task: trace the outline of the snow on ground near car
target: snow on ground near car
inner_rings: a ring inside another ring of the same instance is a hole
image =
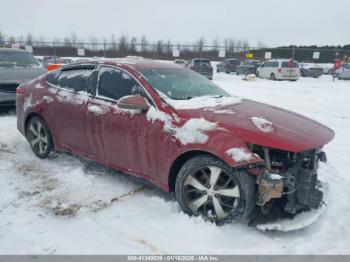
[[[190,218],[182,212],[176,202],[156,189],[148,188],[142,190],[142,184],[128,177],[70,155],[60,154],[51,159],[41,160],[35,157],[24,138],[17,132],[15,116],[0,116],[0,254],[144,254],[148,253],[167,254],[196,254],[200,253],[213,254],[332,254],[336,253],[350,254],[350,207],[348,202],[350,198],[349,156],[350,152],[349,132],[350,128],[350,82],[340,81],[332,82],[330,77],[324,76],[319,79],[303,78],[296,82],[283,82],[258,79],[254,81],[241,81],[242,77],[223,74],[214,74],[214,81],[232,94],[286,108],[313,118],[335,129],[336,137],[325,149],[328,155],[328,163],[320,166],[320,178],[328,182],[330,195],[326,210],[319,220],[307,228],[293,232],[286,233],[270,232],[265,233],[239,223],[218,227],[199,218]],[[117,198],[141,187],[141,190],[120,199]]]

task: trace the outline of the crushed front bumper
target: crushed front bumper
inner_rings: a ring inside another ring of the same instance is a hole
[[[267,231],[277,231],[286,232],[299,230],[309,226],[318,220],[318,219],[325,211],[327,206],[326,206],[328,195],[328,185],[320,181],[320,185],[319,189],[322,191],[323,197],[323,203],[319,208],[301,212],[297,214],[292,218],[286,217],[282,218],[279,216],[272,216],[268,217],[263,220],[257,221],[254,225],[258,230]]]

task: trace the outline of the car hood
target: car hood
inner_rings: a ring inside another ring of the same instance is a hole
[[[299,152],[320,147],[331,141],[334,136],[334,132],[327,127],[313,120],[298,114],[273,106],[244,99],[241,103],[236,104],[223,107],[211,107],[196,109],[178,110],[180,117],[187,118],[198,118],[202,117],[211,122],[217,122],[219,126],[240,137],[244,142],[268,147],[293,152]]]
[[[35,78],[47,72],[47,70],[43,67],[37,67],[33,68],[0,68],[0,82],[19,82],[19,83],[34,79]]]

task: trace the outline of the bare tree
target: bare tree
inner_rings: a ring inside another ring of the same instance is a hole
[[[136,49],[137,41],[137,37],[132,37],[130,41],[130,48],[129,48],[131,52],[135,52],[137,51]]]
[[[124,55],[127,53],[129,47],[128,38],[126,35],[121,35],[119,39],[119,50],[123,56]]]
[[[89,40],[90,44],[91,51],[95,52],[96,50],[97,52],[98,46],[98,38],[94,36],[90,36]],[[73,44],[73,48],[75,45],[77,44]]]
[[[70,41],[71,42],[73,47],[76,48],[77,40],[78,42],[78,36],[76,32],[72,32],[71,34]]]
[[[243,46],[243,51],[245,52],[249,51],[250,47],[248,40],[244,39],[242,44]]]
[[[241,52],[242,50],[242,40],[238,39],[236,43],[236,52]]]
[[[72,43],[70,38],[68,37],[64,37],[63,41],[63,45],[66,47],[72,47]]]
[[[158,40],[156,44],[156,52],[159,54],[157,55],[162,55],[164,52],[164,45],[162,40]]]
[[[215,39],[214,37],[212,44],[213,48],[211,48],[215,51],[218,51],[219,49],[220,43],[220,41],[217,36]]]
[[[28,45],[32,45],[33,43],[33,37],[32,33],[28,33],[26,37],[26,39],[25,43]]]
[[[16,37],[14,36],[10,36],[9,41],[10,44],[15,44],[16,42]]]
[[[166,52],[169,56],[170,53],[172,53],[172,46],[171,41],[169,38],[166,43]]]
[[[5,36],[0,30],[0,44],[2,44],[5,40]]]
[[[114,34],[112,34],[111,37],[111,42],[112,50],[116,50],[117,46],[117,44]]]
[[[202,37],[198,39],[196,43],[197,49],[199,53],[200,51],[200,53],[204,50],[204,46],[206,41],[205,41],[204,37]]]
[[[228,52],[234,53],[235,52],[236,42],[234,38],[229,38],[228,45]]]
[[[144,36],[142,36],[140,42],[141,48],[141,52],[143,52],[143,53],[148,51],[148,47],[149,43],[146,37]]]
[[[257,45],[258,49],[263,49],[267,47],[262,41],[258,41]]]

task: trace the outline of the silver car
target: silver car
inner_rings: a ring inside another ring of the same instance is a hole
[[[343,79],[346,80],[344,79],[350,80],[350,64],[343,64],[341,68],[335,71],[334,76],[339,79]]]
[[[16,101],[16,88],[22,83],[33,79],[47,72],[47,69],[36,60],[33,55],[26,51],[20,49],[0,48],[0,107],[5,107],[14,106]]]

